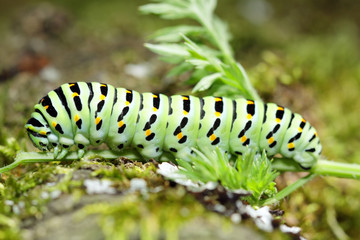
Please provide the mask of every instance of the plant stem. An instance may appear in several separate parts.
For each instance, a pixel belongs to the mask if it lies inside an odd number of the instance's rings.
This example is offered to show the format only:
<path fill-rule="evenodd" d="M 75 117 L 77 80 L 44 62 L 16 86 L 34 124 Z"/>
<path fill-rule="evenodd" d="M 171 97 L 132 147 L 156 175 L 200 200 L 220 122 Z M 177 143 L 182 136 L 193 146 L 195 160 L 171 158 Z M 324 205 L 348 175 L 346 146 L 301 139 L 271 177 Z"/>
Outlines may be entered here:
<path fill-rule="evenodd" d="M 305 184 L 309 181 L 313 179 L 313 178 L 318 175 L 316 174 L 311 173 L 306 176 L 302 178 L 297 180 L 297 181 L 283 189 L 275 195 L 275 197 L 267 199 L 261 203 L 263 204 L 261 205 L 270 205 L 275 203 L 279 201 L 287 196 L 297 189 Z"/>
<path fill-rule="evenodd" d="M 276 158 L 272 163 L 273 170 L 274 169 L 281 171 L 306 172 L 314 173 L 314 174 L 326 176 L 331 176 L 345 178 L 360 179 L 360 165 L 356 164 L 345 163 L 330 161 L 322 159 L 318 160 L 316 164 L 309 170 L 305 170 L 300 167 L 298 163 L 291 159 L 283 158 Z"/>

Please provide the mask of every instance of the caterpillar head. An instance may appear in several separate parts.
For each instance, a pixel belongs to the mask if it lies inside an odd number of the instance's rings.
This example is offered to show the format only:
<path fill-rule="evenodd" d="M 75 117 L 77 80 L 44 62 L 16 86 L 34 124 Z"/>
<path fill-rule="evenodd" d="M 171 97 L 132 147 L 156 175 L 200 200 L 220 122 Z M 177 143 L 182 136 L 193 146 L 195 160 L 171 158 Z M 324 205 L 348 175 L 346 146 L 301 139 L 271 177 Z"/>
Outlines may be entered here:
<path fill-rule="evenodd" d="M 51 150 L 49 149 L 52 148 L 52 144 L 49 142 L 47 134 L 51 133 L 51 131 L 48 125 L 44 119 L 43 119 L 42 115 L 37 112 L 34 112 L 31 116 L 31 117 L 27 122 L 25 125 L 25 129 L 27 130 L 28 135 L 34 146 L 43 151 Z"/>

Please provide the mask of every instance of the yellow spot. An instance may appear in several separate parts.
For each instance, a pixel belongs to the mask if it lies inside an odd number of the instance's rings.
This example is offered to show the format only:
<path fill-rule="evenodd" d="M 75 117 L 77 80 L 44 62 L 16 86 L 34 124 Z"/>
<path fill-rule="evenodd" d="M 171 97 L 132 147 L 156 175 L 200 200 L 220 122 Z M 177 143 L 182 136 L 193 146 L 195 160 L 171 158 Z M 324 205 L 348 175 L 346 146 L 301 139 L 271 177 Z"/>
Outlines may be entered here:
<path fill-rule="evenodd" d="M 271 144 L 274 142 L 274 137 L 272 137 L 268 139 L 268 143 Z"/>
<path fill-rule="evenodd" d="M 210 141 L 214 141 L 216 139 L 216 135 L 214 134 L 213 134 L 209 137 L 210 139 Z"/>
<path fill-rule="evenodd" d="M 219 112 L 215 112 L 215 115 L 218 117 L 220 117 L 221 113 Z"/>
<path fill-rule="evenodd" d="M 126 89 L 126 93 L 131 93 L 131 91 L 127 90 Z"/>
<path fill-rule="evenodd" d="M 53 128 L 54 126 L 55 128 L 57 124 L 54 120 L 52 123 Z"/>
<path fill-rule="evenodd" d="M 106 87 L 106 84 L 101 84 L 102 87 Z"/>
<path fill-rule="evenodd" d="M 244 135 L 245 136 L 241 137 L 241 142 L 245 142 L 247 139 L 248 138 Z"/>
<path fill-rule="evenodd" d="M 76 114 L 74 117 L 75 122 L 76 122 L 80 119 L 78 115 Z"/>
<path fill-rule="evenodd" d="M 34 131 L 34 127 L 32 126 L 30 126 L 26 129 L 29 129 L 33 131 Z"/>
<path fill-rule="evenodd" d="M 128 101 L 126 101 L 125 104 L 127 106 L 131 103 Z"/>
<path fill-rule="evenodd" d="M 147 131 L 146 129 L 145 135 L 148 136 L 151 134 L 151 130 L 149 128 Z"/>
<path fill-rule="evenodd" d="M 222 99 L 217 97 L 215 99 L 216 102 L 222 101 Z"/>
<path fill-rule="evenodd" d="M 305 123 L 307 121 L 305 119 L 301 119 L 303 120 L 301 121 Z"/>
<path fill-rule="evenodd" d="M 295 147 L 294 143 L 292 142 L 288 144 L 288 148 L 291 149 Z"/>
<path fill-rule="evenodd" d="M 102 94 L 100 97 L 100 100 L 104 100 L 106 98 L 105 95 Z"/>
<path fill-rule="evenodd" d="M 178 135 L 177 133 L 177 138 L 180 139 L 184 136 L 183 135 L 181 131 Z"/>
<path fill-rule="evenodd" d="M 281 119 L 277 118 L 276 117 L 276 122 L 279 123 L 281 122 Z"/>
<path fill-rule="evenodd" d="M 185 96 L 183 96 L 182 99 L 185 100 L 189 100 L 189 98 Z"/>
<path fill-rule="evenodd" d="M 46 135 L 46 131 L 40 131 L 39 133 L 42 135 Z"/>
<path fill-rule="evenodd" d="M 68 85 L 71 87 L 75 85 L 74 83 L 73 83 Z"/>
<path fill-rule="evenodd" d="M 118 123 L 118 127 L 121 128 L 124 124 L 124 122 L 123 121 L 119 121 Z"/>
<path fill-rule="evenodd" d="M 48 109 L 49 105 L 47 105 L 43 108 Z"/>
<path fill-rule="evenodd" d="M 153 97 L 154 98 L 158 98 L 158 96 L 154 94 Z"/>
<path fill-rule="evenodd" d="M 153 110 L 155 113 L 158 109 L 154 107 L 153 106 Z"/>
<path fill-rule="evenodd" d="M 186 115 L 188 114 L 188 112 L 184 110 L 183 109 L 183 114 Z"/>
<path fill-rule="evenodd" d="M 101 122 L 101 117 L 97 117 L 95 120 L 95 123 L 96 125 L 99 124 L 100 120 Z"/>
<path fill-rule="evenodd" d="M 299 132 L 302 132 L 303 129 L 300 127 L 298 129 Z"/>
<path fill-rule="evenodd" d="M 317 134 L 318 135 L 316 131 L 314 134 L 317 138 Z"/>
<path fill-rule="evenodd" d="M 247 100 L 247 104 L 254 104 L 254 101 L 250 100 Z"/>
<path fill-rule="evenodd" d="M 79 93 L 74 92 L 72 95 L 73 98 L 79 95 L 77 94 Z"/>
<path fill-rule="evenodd" d="M 282 107 L 278 106 L 277 110 L 279 110 L 283 111 L 285 109 Z"/>
<path fill-rule="evenodd" d="M 252 119 L 252 115 L 250 114 L 248 114 L 247 117 L 248 120 Z"/>

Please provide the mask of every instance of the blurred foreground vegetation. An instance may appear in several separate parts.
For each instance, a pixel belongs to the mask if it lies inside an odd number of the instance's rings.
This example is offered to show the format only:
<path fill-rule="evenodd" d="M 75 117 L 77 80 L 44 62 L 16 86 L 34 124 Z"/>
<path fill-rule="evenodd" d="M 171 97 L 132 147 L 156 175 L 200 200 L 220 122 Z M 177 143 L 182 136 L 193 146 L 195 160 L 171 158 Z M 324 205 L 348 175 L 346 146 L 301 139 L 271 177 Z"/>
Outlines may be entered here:
<path fill-rule="evenodd" d="M 23 130 L 24 123 L 32 111 L 33 105 L 49 91 L 63 83 L 73 81 L 100 81 L 141 91 L 150 91 L 168 94 L 187 92 L 189 88 L 183 83 L 187 78 L 163 78 L 169 67 L 161 62 L 143 46 L 147 36 L 168 23 L 153 16 L 141 16 L 136 8 L 147 1 L 108 1 L 100 3 L 96 1 L 76 2 L 59 0 L 50 2 L 30 1 L 14 1 L 2 4 L 0 11 L 0 85 L 0 145 L 11 145 L 13 149 L 32 150 Z M 281 2 L 260 0 L 234 1 L 219 1 L 217 14 L 227 21 L 233 34 L 232 44 L 236 52 L 237 59 L 243 64 L 256 88 L 265 101 L 278 103 L 300 113 L 318 129 L 323 145 L 323 153 L 328 159 L 360 164 L 359 102 L 360 79 L 359 4 L 355 1 L 301 1 Z M 169 237 L 184 223 L 191 220 L 202 226 L 202 221 L 227 229 L 232 224 L 219 216 L 208 212 L 180 187 L 169 187 L 165 194 L 152 193 L 147 197 L 140 193 L 131 193 L 120 200 L 109 198 L 106 203 L 103 198 L 87 200 L 83 185 L 85 178 L 109 178 L 117 181 L 116 189 L 120 192 L 129 187 L 128 178 L 144 177 L 151 189 L 166 184 L 151 170 L 143 172 L 132 167 L 131 176 L 116 175 L 111 169 L 119 168 L 116 163 L 107 163 L 109 169 L 105 173 L 95 167 L 84 167 L 91 170 L 77 179 L 67 179 L 68 173 L 82 168 L 83 164 L 61 165 L 53 164 L 25 166 L 3 175 L 0 223 L 2 230 L 0 237 L 37 239 L 44 237 L 40 227 L 47 219 L 56 222 L 55 216 L 81 208 L 76 218 L 83 222 L 88 214 L 99 214 L 98 225 L 104 236 L 110 238 L 140 226 L 144 233 L 154 230 L 153 235 L 164 234 Z M 346 239 L 346 234 L 354 240 L 360 233 L 360 183 L 354 180 L 329 178 L 317 178 L 282 202 L 279 208 L 285 211 L 284 219 L 287 224 L 301 227 L 304 236 L 311 239 Z M 299 174 L 287 173 L 278 177 L 277 186 L 281 188 L 299 178 Z M 49 201 L 58 198 L 40 197 L 43 192 L 52 192 L 61 191 L 61 198 L 71 202 L 68 208 L 63 202 Z M 9 163 L 13 152 L 6 152 L 1 155 L 3 163 Z M 240 225 L 233 225 L 234 232 Z M 115 223 L 119 228 L 111 230 Z M 48 182 L 57 182 L 54 186 Z M 49 226 L 47 232 L 53 231 Z"/>

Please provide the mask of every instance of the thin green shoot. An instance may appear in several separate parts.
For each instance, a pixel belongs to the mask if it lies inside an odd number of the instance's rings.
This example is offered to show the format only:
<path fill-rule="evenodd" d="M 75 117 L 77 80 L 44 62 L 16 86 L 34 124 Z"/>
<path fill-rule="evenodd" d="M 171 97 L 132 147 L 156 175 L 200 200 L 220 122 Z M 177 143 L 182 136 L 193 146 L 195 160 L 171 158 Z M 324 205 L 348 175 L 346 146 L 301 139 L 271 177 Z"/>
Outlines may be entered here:
<path fill-rule="evenodd" d="M 257 154 L 256 151 L 249 149 L 242 157 L 238 157 L 235 163 L 230 161 L 228 155 L 223 153 L 218 148 L 214 151 L 206 151 L 206 153 L 201 152 L 197 149 L 193 149 L 197 156 L 191 158 L 191 163 L 180 159 L 176 160 L 179 166 L 179 174 L 185 175 L 186 177 L 194 182 L 199 182 L 205 184 L 209 182 L 220 182 L 226 189 L 235 191 L 242 190 L 249 191 L 252 195 L 247 200 L 253 205 L 258 204 L 262 196 L 273 197 L 277 191 L 275 187 L 274 179 L 278 176 L 277 172 L 273 171 L 270 160 L 266 156 L 265 151 L 261 154 Z"/>
<path fill-rule="evenodd" d="M 253 88 L 243 67 L 234 58 L 234 54 L 229 42 L 231 38 L 227 25 L 220 19 L 214 13 L 217 2 L 216 0 L 156 0 L 157 3 L 147 4 L 140 7 L 140 11 L 146 14 L 155 14 L 165 19 L 193 19 L 198 25 L 185 25 L 163 28 L 154 33 L 152 37 L 156 44 L 145 44 L 150 50 L 160 55 L 162 60 L 170 63 L 177 64 L 169 73 L 170 76 L 176 76 L 191 71 L 190 81 L 196 83 L 193 92 L 211 90 L 215 93 L 227 87 L 227 91 L 223 91 L 225 95 L 234 96 L 242 96 L 249 99 L 261 100 L 255 89 Z M 220 85 L 213 84 L 218 81 L 223 83 Z"/>

